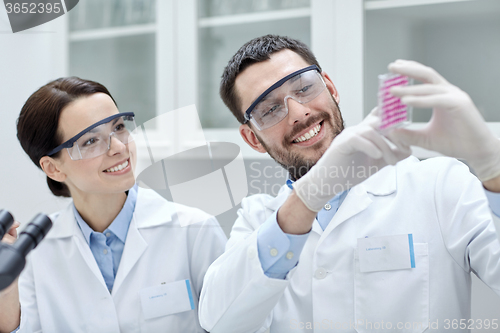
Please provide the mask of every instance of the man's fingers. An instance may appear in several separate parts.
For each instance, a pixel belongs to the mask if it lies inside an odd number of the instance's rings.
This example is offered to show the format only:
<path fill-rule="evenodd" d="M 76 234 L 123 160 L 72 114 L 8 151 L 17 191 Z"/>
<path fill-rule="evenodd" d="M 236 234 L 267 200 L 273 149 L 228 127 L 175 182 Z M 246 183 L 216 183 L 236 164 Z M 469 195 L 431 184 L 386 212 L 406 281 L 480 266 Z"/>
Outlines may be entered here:
<path fill-rule="evenodd" d="M 351 150 L 348 154 L 352 154 L 356 152 L 361 152 L 365 154 L 374 159 L 380 159 L 383 155 L 382 151 L 370 140 L 361 135 L 351 137 L 349 145 L 351 146 Z"/>
<path fill-rule="evenodd" d="M 411 130 L 404 128 L 397 128 L 390 132 L 387 136 L 402 152 L 406 152 L 410 150 L 409 146 L 419 146 L 425 148 L 427 147 L 427 137 L 423 130 Z"/>
<path fill-rule="evenodd" d="M 442 94 L 446 93 L 450 91 L 450 87 L 446 85 L 424 84 L 418 84 L 420 85 L 404 86 L 400 86 L 392 87 L 390 91 L 391 94 L 397 97 L 402 97 L 410 95 L 417 96 L 433 95 L 438 94 Z"/>
<path fill-rule="evenodd" d="M 411 77 L 426 83 L 440 84 L 441 83 L 447 83 L 446 79 L 443 77 L 433 69 L 414 61 L 402 60 L 397 60 L 389 65 L 388 68 L 391 72 Z"/>
<path fill-rule="evenodd" d="M 457 106 L 457 100 L 449 97 L 449 95 L 443 94 L 436 94 L 438 95 L 415 96 L 405 96 L 401 98 L 401 103 L 418 108 L 452 108 Z"/>
<path fill-rule="evenodd" d="M 398 162 L 398 158 L 395 153 L 395 151 L 391 148 L 382 135 L 375 131 L 368 131 L 364 133 L 365 138 L 369 139 L 382 153 L 382 157 L 387 164 L 394 164 Z"/>

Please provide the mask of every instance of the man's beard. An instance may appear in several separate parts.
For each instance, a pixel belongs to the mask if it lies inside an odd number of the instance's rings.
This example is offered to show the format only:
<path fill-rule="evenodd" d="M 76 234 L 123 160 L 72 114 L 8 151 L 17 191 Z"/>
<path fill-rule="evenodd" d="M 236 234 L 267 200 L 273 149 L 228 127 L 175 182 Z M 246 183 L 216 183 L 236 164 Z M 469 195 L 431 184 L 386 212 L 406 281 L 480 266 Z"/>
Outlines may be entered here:
<path fill-rule="evenodd" d="M 344 129 L 344 125 L 341 113 L 338 105 L 332 95 L 332 99 L 335 106 L 331 114 L 325 111 L 321 111 L 316 115 L 312 116 L 304 123 L 299 124 L 294 127 L 290 134 L 284 137 L 282 143 L 282 148 L 270 147 L 255 133 L 259 141 L 273 159 L 289 172 L 291 180 L 295 181 L 299 179 L 304 175 L 316 164 L 318 160 L 324 153 L 328 147 L 324 147 L 320 145 L 311 148 L 318 152 L 319 157 L 315 159 L 308 159 L 299 155 L 299 153 L 290 151 L 292 146 L 291 139 L 300 132 L 317 122 L 323 119 L 322 128 L 327 122 L 333 130 L 325 135 L 330 137 L 329 144 Z"/>

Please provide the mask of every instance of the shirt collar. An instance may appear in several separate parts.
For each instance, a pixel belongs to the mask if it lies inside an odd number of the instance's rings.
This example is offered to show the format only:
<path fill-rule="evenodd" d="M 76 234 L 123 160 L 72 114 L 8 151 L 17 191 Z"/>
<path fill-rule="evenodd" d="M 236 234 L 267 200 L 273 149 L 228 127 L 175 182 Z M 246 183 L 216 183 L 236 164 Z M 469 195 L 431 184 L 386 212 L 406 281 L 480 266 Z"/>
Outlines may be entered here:
<path fill-rule="evenodd" d="M 127 198 L 124 205 L 119 213 L 110 225 L 106 230 L 111 232 L 115 235 L 124 243 L 127 235 L 129 226 L 133 216 L 137 199 L 137 191 L 138 187 L 136 183 L 128 192 Z M 90 235 L 94 232 L 82 218 L 78 211 L 73 202 L 73 210 L 75 218 L 82 232 L 87 243 L 90 244 Z"/>

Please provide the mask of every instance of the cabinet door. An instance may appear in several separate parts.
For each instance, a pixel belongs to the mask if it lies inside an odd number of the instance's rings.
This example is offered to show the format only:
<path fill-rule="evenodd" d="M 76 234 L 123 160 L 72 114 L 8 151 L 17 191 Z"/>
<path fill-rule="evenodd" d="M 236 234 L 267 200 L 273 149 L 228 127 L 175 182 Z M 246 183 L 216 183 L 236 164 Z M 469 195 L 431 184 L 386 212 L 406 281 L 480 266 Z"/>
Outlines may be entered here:
<path fill-rule="evenodd" d="M 157 113 L 156 90 L 156 0 L 117 0 L 113 1 L 89 0 L 80 3 L 69 14 L 69 74 L 96 81 L 105 85 L 109 90 L 115 99 L 121 112 L 135 111 L 138 124 L 155 117 Z"/>
<path fill-rule="evenodd" d="M 500 115 L 497 96 L 499 91 L 497 82 L 500 72 L 497 59 L 500 51 L 500 2 L 496 0 L 452 1 L 435 0 L 431 1 L 402 1 L 398 0 L 384 1 L 373 1 L 365 0 L 365 72 L 364 76 L 365 102 L 364 114 L 367 114 L 376 103 L 377 95 L 377 75 L 387 73 L 387 64 L 399 58 L 415 60 L 434 68 L 453 84 L 461 88 L 469 94 L 486 120 L 491 123 L 491 127 L 495 129 L 495 122 L 500 122 Z M 427 122 L 431 116 L 431 109 L 415 109 L 413 113 L 413 121 L 417 123 Z"/>
<path fill-rule="evenodd" d="M 310 0 L 214 0 L 198 0 L 198 66 L 199 70 L 198 85 L 198 107 L 202 122 L 203 128 L 228 128 L 237 129 L 239 124 L 234 117 L 223 103 L 219 95 L 219 86 L 222 73 L 230 58 L 243 44 L 256 37 L 268 34 L 286 35 L 298 39 L 311 46 L 311 38 Z"/>

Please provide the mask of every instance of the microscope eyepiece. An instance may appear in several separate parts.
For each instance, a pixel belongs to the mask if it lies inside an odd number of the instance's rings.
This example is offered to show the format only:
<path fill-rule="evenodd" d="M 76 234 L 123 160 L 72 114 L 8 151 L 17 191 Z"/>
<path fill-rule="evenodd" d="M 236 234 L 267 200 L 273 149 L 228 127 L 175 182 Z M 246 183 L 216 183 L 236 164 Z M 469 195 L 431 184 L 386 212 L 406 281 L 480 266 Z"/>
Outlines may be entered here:
<path fill-rule="evenodd" d="M 38 245 L 52 227 L 52 223 L 50 219 L 44 214 L 37 214 L 33 219 L 19 235 L 18 240 L 14 243 L 13 247 L 17 249 L 21 253 L 25 256 L 33 249 Z"/>
<path fill-rule="evenodd" d="M 3 210 L 0 210 L 0 241 L 3 237 L 8 231 L 12 225 L 14 221 L 14 219 L 12 215 L 6 210 L 1 209 Z"/>
<path fill-rule="evenodd" d="M 27 254 L 39 244 L 48 232 L 52 226 L 52 222 L 45 214 L 37 214 L 33 219 L 20 234 L 16 242 L 11 245 L 0 242 L 0 291 L 9 286 L 19 275 L 25 266 Z M 13 222 L 13 218 L 11 214 L 5 211 L 0 211 L 0 231 L 4 230 L 8 231 Z"/>

